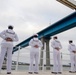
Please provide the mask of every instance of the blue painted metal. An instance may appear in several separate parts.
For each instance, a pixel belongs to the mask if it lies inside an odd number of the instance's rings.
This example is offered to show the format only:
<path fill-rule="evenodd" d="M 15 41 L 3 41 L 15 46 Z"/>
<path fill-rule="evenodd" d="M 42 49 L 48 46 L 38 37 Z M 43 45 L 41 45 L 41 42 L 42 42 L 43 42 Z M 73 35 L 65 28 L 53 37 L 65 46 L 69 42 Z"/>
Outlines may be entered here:
<path fill-rule="evenodd" d="M 49 37 L 62 32 L 72 28 L 75 27 L 76 27 L 76 12 L 75 12 L 70 15 L 55 23 L 51 25 L 45 29 L 39 32 L 38 31 L 39 38 L 43 37 L 47 38 L 51 38 Z M 28 46 L 28 44 L 30 40 L 33 36 L 30 37 L 17 45 L 14 47 L 13 52 L 17 51 L 19 49 L 17 47 L 21 46 L 21 48 Z"/>

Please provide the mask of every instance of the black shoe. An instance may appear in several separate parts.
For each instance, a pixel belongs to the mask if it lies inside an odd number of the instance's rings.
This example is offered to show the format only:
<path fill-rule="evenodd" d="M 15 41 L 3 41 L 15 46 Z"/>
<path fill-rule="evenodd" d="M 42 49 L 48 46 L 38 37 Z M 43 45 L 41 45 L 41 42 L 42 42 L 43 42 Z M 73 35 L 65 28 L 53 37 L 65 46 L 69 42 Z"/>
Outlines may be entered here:
<path fill-rule="evenodd" d="M 11 72 L 7 72 L 7 74 L 11 74 Z"/>
<path fill-rule="evenodd" d="M 57 74 L 57 72 L 56 72 L 52 72 L 50 73 Z"/>
<path fill-rule="evenodd" d="M 76 72 L 70 71 L 68 72 L 73 73 L 74 73 Z"/>
<path fill-rule="evenodd" d="M 62 74 L 62 72 L 57 72 L 60 74 Z"/>
<path fill-rule="evenodd" d="M 28 72 L 29 74 L 33 74 L 33 72 Z"/>
<path fill-rule="evenodd" d="M 38 74 L 38 72 L 33 72 L 36 74 Z"/>

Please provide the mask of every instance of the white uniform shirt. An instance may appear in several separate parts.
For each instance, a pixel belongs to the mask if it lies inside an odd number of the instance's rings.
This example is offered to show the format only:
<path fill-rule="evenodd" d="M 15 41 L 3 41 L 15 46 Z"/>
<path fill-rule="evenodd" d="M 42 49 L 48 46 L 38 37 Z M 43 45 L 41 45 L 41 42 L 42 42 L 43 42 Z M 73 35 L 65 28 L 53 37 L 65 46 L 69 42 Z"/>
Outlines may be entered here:
<path fill-rule="evenodd" d="M 61 43 L 59 42 L 61 41 L 55 40 L 51 42 L 51 46 L 55 49 L 57 47 L 61 49 L 62 47 Z"/>
<path fill-rule="evenodd" d="M 41 41 L 37 38 L 34 38 L 30 40 L 29 44 L 32 48 L 36 49 L 40 49 L 38 48 L 43 46 Z M 36 45 L 40 46 L 37 48 L 33 47 Z"/>
<path fill-rule="evenodd" d="M 76 47 L 72 42 L 68 47 L 68 49 L 70 52 L 75 51 L 76 51 Z"/>
<path fill-rule="evenodd" d="M 13 30 L 9 29 L 5 30 L 0 33 L 0 37 L 3 39 L 2 44 L 4 43 L 5 44 L 9 44 L 7 43 L 12 44 L 12 42 L 6 42 L 8 41 L 4 40 L 8 37 L 12 39 L 13 41 L 14 43 L 14 41 L 18 41 L 18 38 L 16 34 Z"/>

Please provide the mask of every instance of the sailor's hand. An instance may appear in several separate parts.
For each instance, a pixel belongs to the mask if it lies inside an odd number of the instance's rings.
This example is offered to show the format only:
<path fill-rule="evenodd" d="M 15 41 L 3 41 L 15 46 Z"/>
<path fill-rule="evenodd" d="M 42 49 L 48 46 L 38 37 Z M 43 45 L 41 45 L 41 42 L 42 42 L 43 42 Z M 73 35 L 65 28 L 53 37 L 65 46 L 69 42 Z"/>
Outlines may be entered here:
<path fill-rule="evenodd" d="M 8 41 L 12 42 L 13 40 L 10 38 L 8 37 L 5 39 L 8 43 Z"/>
<path fill-rule="evenodd" d="M 40 46 L 36 45 L 33 47 L 37 48 Z"/>
<path fill-rule="evenodd" d="M 74 53 L 76 53 L 76 51 L 71 51 Z"/>
<path fill-rule="evenodd" d="M 55 49 L 59 51 L 61 49 L 59 47 L 55 47 Z"/>

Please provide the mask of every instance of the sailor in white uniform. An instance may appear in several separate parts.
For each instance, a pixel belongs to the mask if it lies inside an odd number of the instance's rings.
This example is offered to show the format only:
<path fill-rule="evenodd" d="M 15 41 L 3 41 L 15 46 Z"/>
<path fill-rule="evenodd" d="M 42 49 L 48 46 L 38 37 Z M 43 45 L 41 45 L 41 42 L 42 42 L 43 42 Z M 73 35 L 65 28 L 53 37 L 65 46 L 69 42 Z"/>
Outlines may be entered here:
<path fill-rule="evenodd" d="M 3 61 L 6 53 L 7 51 L 7 74 L 11 74 L 11 70 L 12 60 L 12 54 L 13 46 L 13 42 L 17 42 L 18 40 L 18 36 L 17 35 L 13 30 L 13 26 L 11 25 L 9 25 L 7 30 L 2 31 L 0 34 L 0 36 L 3 40 L 1 44 L 1 49 L 0 62 L 0 72 L 2 67 Z"/>
<path fill-rule="evenodd" d="M 30 39 L 29 46 L 31 46 L 30 55 L 30 60 L 29 73 L 32 74 L 33 72 L 37 74 L 38 74 L 38 69 L 39 71 L 38 66 L 39 54 L 39 48 L 41 48 L 43 46 L 42 43 L 38 38 L 38 34 L 35 34 L 31 40 Z M 33 65 L 34 59 L 35 61 L 35 68 Z"/>
<path fill-rule="evenodd" d="M 69 43 L 68 49 L 70 52 L 70 58 L 71 66 L 71 70 L 69 72 L 71 73 L 76 72 L 76 48 L 75 43 L 74 45 L 72 40 L 70 40 Z"/>
<path fill-rule="evenodd" d="M 54 63 L 53 72 L 51 73 L 57 74 L 57 73 L 61 74 L 62 73 L 62 69 L 61 60 L 60 50 L 62 47 L 60 42 L 57 37 L 56 35 L 54 38 L 53 36 L 53 40 L 51 44 L 51 45 L 53 49 L 53 59 Z"/>

